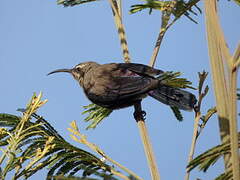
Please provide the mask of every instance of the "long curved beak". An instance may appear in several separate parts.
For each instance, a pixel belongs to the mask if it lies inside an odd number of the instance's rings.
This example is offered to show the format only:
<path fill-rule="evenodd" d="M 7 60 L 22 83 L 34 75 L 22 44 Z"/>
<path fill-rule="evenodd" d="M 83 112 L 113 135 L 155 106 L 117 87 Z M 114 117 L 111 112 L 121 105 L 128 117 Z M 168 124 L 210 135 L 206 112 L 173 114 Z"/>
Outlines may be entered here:
<path fill-rule="evenodd" d="M 60 72 L 64 72 L 71 73 L 72 71 L 72 69 L 59 69 L 55 70 L 47 74 L 48 75 L 49 75 Z"/>

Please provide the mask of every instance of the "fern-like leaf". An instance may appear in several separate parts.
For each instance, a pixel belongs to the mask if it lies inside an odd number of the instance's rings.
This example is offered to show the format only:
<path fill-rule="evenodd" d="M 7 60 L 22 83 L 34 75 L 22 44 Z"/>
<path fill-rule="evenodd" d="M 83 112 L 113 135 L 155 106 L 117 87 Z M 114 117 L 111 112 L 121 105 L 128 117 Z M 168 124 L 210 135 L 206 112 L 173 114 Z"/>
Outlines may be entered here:
<path fill-rule="evenodd" d="M 84 114 L 88 114 L 88 115 L 84 120 L 84 121 L 89 122 L 91 122 L 89 126 L 85 129 L 89 129 L 93 128 L 94 129 L 100 122 L 111 114 L 112 110 L 105 108 L 102 107 L 95 104 L 89 104 L 89 105 L 82 107 L 87 110 L 81 113 Z"/>
<path fill-rule="evenodd" d="M 67 176 L 70 174 L 76 174 L 80 177 L 92 175 L 102 177 L 105 175 L 112 178 L 111 172 L 112 167 L 104 163 L 94 155 L 84 150 L 74 146 L 65 141 L 57 131 L 43 118 L 36 114 L 37 109 L 41 107 L 46 101 L 41 101 L 41 94 L 38 96 L 34 95 L 28 104 L 26 109 L 20 109 L 23 113 L 22 117 L 8 114 L 0 113 L 0 144 L 4 150 L 0 160 L 1 170 L 0 179 L 4 179 L 9 172 L 15 170 L 13 177 L 14 179 L 21 178 L 27 178 L 44 168 L 49 167 L 48 179 L 54 179 L 53 176 L 60 175 Z"/>
<path fill-rule="evenodd" d="M 198 166 L 201 171 L 206 172 L 209 168 L 211 166 L 215 164 L 223 155 L 230 154 L 230 143 L 229 139 L 226 143 L 216 146 L 210 149 L 198 156 L 190 162 L 188 166 L 190 171 Z M 233 178 L 231 168 L 230 169 L 230 170 L 222 174 L 215 179 L 217 180 L 229 180 Z M 239 136 L 238 140 L 239 142 L 238 146 L 240 149 L 240 133 L 238 134 Z"/>
<path fill-rule="evenodd" d="M 201 9 L 197 6 L 197 3 L 201 0 L 191 0 L 187 1 L 187 2 L 183 0 L 174 1 L 170 1 L 152 0 L 143 0 L 146 2 L 143 4 L 139 4 L 133 5 L 131 6 L 130 13 L 135 13 L 141 11 L 145 9 L 149 9 L 149 15 L 150 13 L 151 15 L 152 9 L 169 12 L 175 16 L 175 19 L 177 19 L 183 15 L 184 15 L 188 18 L 195 23 L 198 23 L 189 15 L 197 15 L 197 14 L 193 9 L 194 6 L 198 11 L 200 13 L 201 13 Z"/>
<path fill-rule="evenodd" d="M 179 72 L 173 72 L 169 71 L 171 72 L 165 72 L 158 77 L 159 80 L 161 80 L 161 83 L 175 88 L 190 88 L 195 90 L 197 89 L 191 86 L 192 83 L 186 79 L 184 78 L 180 78 L 178 77 L 182 74 Z"/>

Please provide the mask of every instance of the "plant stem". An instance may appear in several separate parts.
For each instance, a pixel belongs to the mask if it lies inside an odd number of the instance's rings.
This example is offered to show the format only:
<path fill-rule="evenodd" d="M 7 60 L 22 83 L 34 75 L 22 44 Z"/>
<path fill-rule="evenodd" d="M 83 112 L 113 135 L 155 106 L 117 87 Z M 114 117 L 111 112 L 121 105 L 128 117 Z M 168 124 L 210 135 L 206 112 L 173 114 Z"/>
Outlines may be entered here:
<path fill-rule="evenodd" d="M 135 111 L 134 114 L 135 114 L 135 118 L 137 122 L 137 123 L 140 133 L 142 141 L 142 142 L 144 146 L 145 155 L 146 155 L 149 167 L 151 174 L 152 180 L 160 180 L 160 176 L 157 165 L 153 150 L 148 133 L 142 112 L 141 102 L 134 104 Z"/>
<path fill-rule="evenodd" d="M 237 72 L 238 68 L 235 68 L 233 62 L 233 69 L 230 75 L 230 91 L 231 89 L 230 96 L 231 97 L 230 104 L 230 136 L 231 158 L 233 174 L 233 179 L 240 179 L 240 174 L 239 157 L 238 140 L 238 136 L 237 117 L 237 93 Z M 232 60 L 234 61 L 238 61 L 236 60 L 239 59 L 240 53 L 240 45 L 239 45 L 235 52 L 235 53 Z"/>
<path fill-rule="evenodd" d="M 158 37 L 156 42 L 155 47 L 153 51 L 153 53 L 149 63 L 149 66 L 154 67 L 157 57 L 157 56 L 159 52 L 162 41 L 167 29 L 168 22 L 170 18 L 171 13 L 167 12 L 168 11 L 164 11 L 162 12 L 161 21 L 161 26 Z"/>
<path fill-rule="evenodd" d="M 195 150 L 197 137 L 198 137 L 198 130 L 199 122 L 201 115 L 200 111 L 199 111 L 197 112 L 196 113 L 194 123 L 194 127 L 193 131 L 192 142 L 189 154 L 188 161 L 188 165 L 190 162 L 191 161 L 192 161 Z M 189 180 L 190 175 L 189 168 L 187 168 L 186 171 L 185 180 Z"/>
<path fill-rule="evenodd" d="M 231 154 L 231 158 L 233 173 L 233 179 L 239 180 L 240 179 L 240 175 L 239 158 L 238 139 L 238 135 L 237 118 L 237 104 L 236 99 L 237 101 L 237 95 L 236 97 L 237 92 L 236 89 L 237 89 L 236 85 L 237 79 L 237 70 L 236 70 L 234 71 L 233 71 L 230 78 L 231 80 L 231 92 L 230 109 L 230 140 Z"/>
<path fill-rule="evenodd" d="M 226 73 L 226 63 L 225 59 L 223 57 L 228 53 L 222 53 L 227 49 L 222 46 L 226 46 L 226 44 L 223 40 L 224 35 L 223 34 L 220 26 L 216 8 L 217 6 L 216 1 L 210 0 L 205 0 L 204 2 L 206 18 L 206 27 L 208 43 L 209 54 L 212 74 L 212 76 L 216 101 L 216 105 L 218 114 L 218 120 L 221 140 L 222 144 L 226 142 L 229 138 L 230 133 L 229 124 L 229 98 L 230 100 L 229 93 L 229 85 L 227 81 L 229 73 Z M 229 170 L 230 166 L 230 155 L 225 153 L 224 158 L 225 171 Z M 219 37 L 222 36 L 222 38 Z"/>
<path fill-rule="evenodd" d="M 160 176 L 157 165 L 153 150 L 152 146 L 150 142 L 150 138 L 149 138 L 147 129 L 145 123 L 145 121 L 141 120 L 142 121 L 138 121 L 138 126 L 140 133 L 142 141 L 144 145 L 144 147 L 145 153 L 147 158 L 151 173 L 151 176 L 153 180 L 160 180 Z"/>
<path fill-rule="evenodd" d="M 117 28 L 120 41 L 123 54 L 124 60 L 127 64 L 128 63 L 130 62 L 130 57 L 128 48 L 127 41 L 125 33 L 125 29 L 123 24 L 122 21 L 122 15 L 121 11 L 122 11 L 118 6 L 118 4 L 121 5 L 121 2 L 117 3 L 117 1 L 115 0 L 109 0 L 109 2 L 113 11 L 113 14 L 116 27 Z"/>

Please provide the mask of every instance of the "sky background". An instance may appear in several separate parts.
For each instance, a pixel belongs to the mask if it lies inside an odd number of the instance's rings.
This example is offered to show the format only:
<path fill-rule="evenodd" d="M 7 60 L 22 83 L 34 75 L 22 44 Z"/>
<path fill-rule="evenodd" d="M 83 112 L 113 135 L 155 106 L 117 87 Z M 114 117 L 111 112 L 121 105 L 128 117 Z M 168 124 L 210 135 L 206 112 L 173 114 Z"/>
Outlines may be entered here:
<path fill-rule="evenodd" d="M 133 107 L 115 111 L 94 130 L 85 130 L 88 124 L 83 121 L 85 116 L 81 115 L 82 107 L 90 103 L 84 95 L 78 84 L 67 74 L 58 74 L 51 76 L 45 76 L 48 72 L 60 68 L 70 68 L 81 62 L 92 60 L 100 63 L 123 62 L 119 41 L 109 4 L 106 0 L 74 7 L 67 8 L 57 5 L 56 1 L 44 0 L 11 0 L 0 0 L 0 80 L 1 84 L 0 93 L 0 109 L 1 113 L 21 114 L 15 109 L 25 107 L 34 92 L 43 92 L 43 99 L 48 99 L 48 103 L 41 108 L 38 113 L 50 122 L 60 134 L 64 136 L 69 142 L 81 148 L 88 150 L 85 146 L 75 143 L 69 136 L 67 129 L 71 121 L 76 120 L 83 134 L 86 134 L 90 141 L 101 147 L 110 157 L 124 165 L 146 180 L 151 179 L 136 123 L 132 116 Z M 169 107 L 158 102 L 149 97 L 143 101 L 143 108 L 147 113 L 146 122 L 157 161 L 162 180 L 176 180 L 183 179 L 192 137 L 194 112 L 183 112 L 184 121 L 180 123 L 176 120 Z M 204 14 L 194 17 L 199 24 L 195 24 L 183 16 L 167 33 L 162 44 L 155 67 L 167 71 L 181 71 L 185 77 L 192 81 L 195 87 L 198 83 L 198 77 L 197 72 L 204 71 L 210 71 L 204 22 Z M 148 11 L 144 11 L 131 15 L 128 12 L 131 5 L 142 2 L 135 0 L 123 2 L 124 21 L 132 62 L 148 64 L 150 59 L 160 26 L 160 11 L 153 11 L 152 15 L 148 15 Z M 218 3 L 221 21 L 230 51 L 234 51 L 240 38 L 239 7 L 231 1 L 224 0 Z M 196 156 L 219 143 L 217 117 L 213 117 L 208 123 L 198 140 L 196 150 Z M 209 169 L 208 173 L 202 173 L 195 169 L 191 174 L 191 179 L 200 178 L 206 180 L 212 179 L 222 172 L 223 168 L 221 161 Z M 203 112 L 215 105 L 211 79 L 208 75 L 207 83 L 211 89 L 203 104 Z M 42 179 L 47 171 L 42 171 L 29 179 Z M 196 95 L 196 91 L 191 91 Z"/>

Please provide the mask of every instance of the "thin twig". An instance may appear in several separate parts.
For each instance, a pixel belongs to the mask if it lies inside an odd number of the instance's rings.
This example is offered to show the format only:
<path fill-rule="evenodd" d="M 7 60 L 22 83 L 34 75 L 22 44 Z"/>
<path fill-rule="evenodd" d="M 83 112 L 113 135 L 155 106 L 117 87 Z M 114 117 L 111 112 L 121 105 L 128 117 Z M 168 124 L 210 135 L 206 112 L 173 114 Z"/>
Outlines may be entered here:
<path fill-rule="evenodd" d="M 162 41 L 167 29 L 168 22 L 170 18 L 171 13 L 167 11 L 163 11 L 162 13 L 161 20 L 161 26 L 158 37 L 156 42 L 155 47 L 153 51 L 153 53 L 149 63 L 149 66 L 153 67 L 155 64 L 157 57 L 157 56 L 159 52 Z"/>
<path fill-rule="evenodd" d="M 199 123 L 201 115 L 201 112 L 199 111 L 197 112 L 196 113 L 194 123 L 193 134 L 192 138 L 192 142 L 189 154 L 188 161 L 188 165 L 190 161 L 192 161 L 195 150 L 197 137 L 198 137 L 198 131 Z M 185 180 L 189 180 L 190 174 L 189 168 L 187 168 L 186 171 Z"/>
<path fill-rule="evenodd" d="M 193 158 L 195 151 L 197 138 L 199 137 L 200 133 L 204 127 L 201 127 L 199 131 L 199 123 L 201 116 L 201 106 L 203 98 L 205 97 L 208 92 L 208 86 L 205 87 L 203 91 L 203 87 L 204 81 L 205 81 L 208 74 L 204 70 L 202 73 L 198 73 L 199 77 L 198 94 L 198 102 L 196 107 L 194 108 L 195 112 L 194 126 L 193 130 L 192 141 L 190 150 L 188 160 L 188 165 L 193 159 Z M 189 168 L 187 168 L 186 171 L 185 180 L 189 180 L 190 174 Z M 209 119 L 211 117 L 210 115 Z"/>
<path fill-rule="evenodd" d="M 122 15 L 121 11 L 123 11 L 119 9 L 118 4 L 116 1 L 117 0 L 109 0 L 109 2 L 113 11 L 113 14 L 116 27 L 117 28 L 119 37 L 122 50 L 124 59 L 125 62 L 128 63 L 130 62 L 130 58 L 127 42 L 125 31 L 124 24 L 123 26 L 122 19 Z M 120 5 L 122 4 L 120 3 L 119 3 Z"/>

